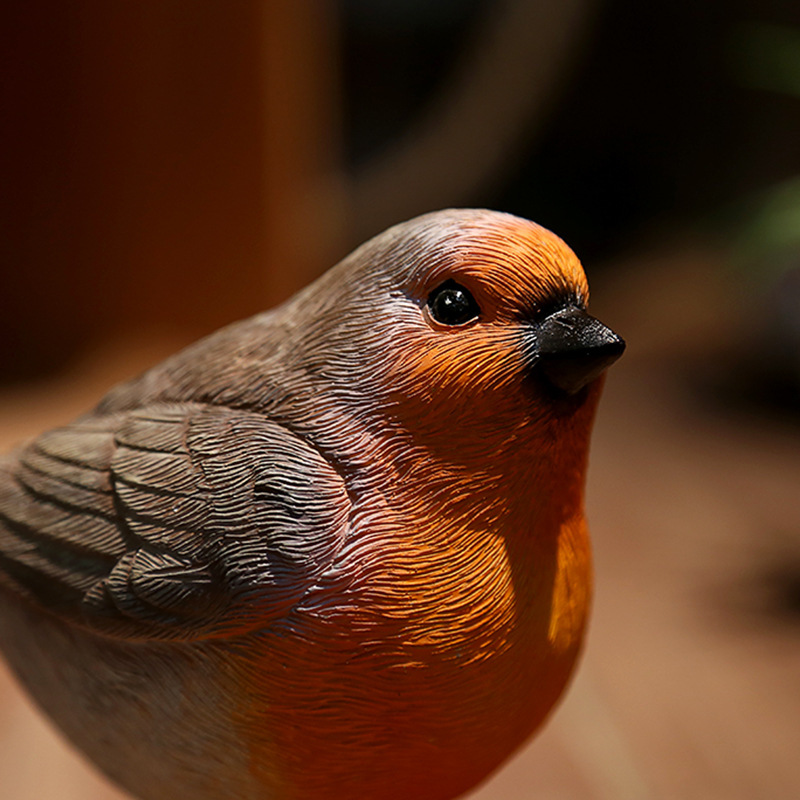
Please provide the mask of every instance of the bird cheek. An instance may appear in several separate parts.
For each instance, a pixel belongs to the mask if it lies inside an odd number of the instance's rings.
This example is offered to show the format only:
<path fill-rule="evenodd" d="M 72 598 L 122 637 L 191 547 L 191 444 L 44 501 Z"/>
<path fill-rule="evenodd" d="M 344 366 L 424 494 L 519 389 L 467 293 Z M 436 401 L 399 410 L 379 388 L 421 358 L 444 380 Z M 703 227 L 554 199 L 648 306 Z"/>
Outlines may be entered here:
<path fill-rule="evenodd" d="M 465 348 L 464 341 L 453 335 L 424 342 L 403 350 L 403 355 L 391 361 L 389 380 L 392 403 L 398 407 L 401 415 L 444 415 L 442 419 L 447 423 L 476 423 L 483 418 L 496 416 L 518 395 L 523 396 L 522 386 L 524 371 L 523 359 L 514 348 L 499 346 L 497 342 L 473 338 Z"/>

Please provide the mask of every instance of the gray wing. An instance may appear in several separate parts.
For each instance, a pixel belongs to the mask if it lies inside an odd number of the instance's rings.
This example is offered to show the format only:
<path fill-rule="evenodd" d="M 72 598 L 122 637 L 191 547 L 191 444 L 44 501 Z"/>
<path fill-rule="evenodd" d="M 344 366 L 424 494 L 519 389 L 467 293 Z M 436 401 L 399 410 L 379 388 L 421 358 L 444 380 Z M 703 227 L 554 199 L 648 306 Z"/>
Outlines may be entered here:
<path fill-rule="evenodd" d="M 297 603 L 331 563 L 345 538 L 350 505 L 342 478 L 314 448 L 284 428 L 254 413 L 197 404 L 162 404 L 120 414 L 87 418 L 43 435 L 0 464 L 0 583 L 54 614 L 105 633 L 130 638 L 205 638 L 229 635 L 269 624 Z"/>

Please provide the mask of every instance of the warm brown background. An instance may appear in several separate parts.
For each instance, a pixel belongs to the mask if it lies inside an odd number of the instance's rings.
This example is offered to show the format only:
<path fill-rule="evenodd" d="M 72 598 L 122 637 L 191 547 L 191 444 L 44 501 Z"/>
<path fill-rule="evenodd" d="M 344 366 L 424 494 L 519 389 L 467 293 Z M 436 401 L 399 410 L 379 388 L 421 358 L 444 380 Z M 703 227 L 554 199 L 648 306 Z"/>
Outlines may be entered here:
<path fill-rule="evenodd" d="M 800 294 L 792 290 L 793 250 L 764 264 L 741 258 L 739 238 L 753 194 L 800 173 L 800 98 L 743 85 L 741 34 L 754 21 L 800 29 L 800 10 L 792 2 L 488 2 L 417 3 L 313 2 L 76 1 L 23 4 L 2 11 L 2 253 L 0 267 L 0 445 L 4 448 L 83 411 L 113 383 L 146 367 L 198 335 L 281 300 L 366 236 L 413 213 L 448 205 L 487 205 L 531 216 L 562 233 L 583 257 L 593 285 L 593 310 L 629 340 L 629 350 L 610 375 L 596 430 L 587 498 L 597 558 L 597 602 L 586 655 L 572 691 L 542 735 L 474 796 L 483 799 L 796 798 L 800 793 L 800 518 L 799 335 L 774 320 L 800 318 Z M 10 800 L 100 800 L 120 797 L 76 757 L 0 671 L 0 797 Z"/>

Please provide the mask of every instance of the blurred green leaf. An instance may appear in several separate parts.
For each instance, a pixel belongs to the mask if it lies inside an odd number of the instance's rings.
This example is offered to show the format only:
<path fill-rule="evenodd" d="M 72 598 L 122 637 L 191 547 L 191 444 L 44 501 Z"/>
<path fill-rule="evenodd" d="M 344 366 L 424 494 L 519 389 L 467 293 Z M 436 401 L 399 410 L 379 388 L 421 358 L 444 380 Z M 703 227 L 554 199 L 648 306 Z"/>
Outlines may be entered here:
<path fill-rule="evenodd" d="M 800 98 L 800 32 L 796 29 L 763 23 L 753 23 L 739 26 L 734 32 L 731 38 L 731 53 L 734 69 L 743 84 L 756 88 L 793 95 Z"/>
<path fill-rule="evenodd" d="M 751 265 L 760 263 L 764 270 L 780 272 L 784 256 L 800 250 L 800 177 L 784 182 L 768 190 L 755 202 L 753 210 L 741 228 L 738 239 L 737 260 Z"/>

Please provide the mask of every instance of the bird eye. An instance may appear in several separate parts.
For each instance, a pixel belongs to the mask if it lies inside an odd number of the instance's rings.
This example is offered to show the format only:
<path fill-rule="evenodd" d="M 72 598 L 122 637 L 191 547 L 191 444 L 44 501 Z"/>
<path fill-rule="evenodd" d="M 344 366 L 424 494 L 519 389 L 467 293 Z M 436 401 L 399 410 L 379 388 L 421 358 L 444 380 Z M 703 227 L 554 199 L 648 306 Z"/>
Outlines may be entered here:
<path fill-rule="evenodd" d="M 462 325 L 478 316 L 480 312 L 479 307 L 470 292 L 465 288 L 454 281 L 448 280 L 432 291 L 428 299 L 428 308 L 432 317 L 438 322 L 450 326 Z"/>

